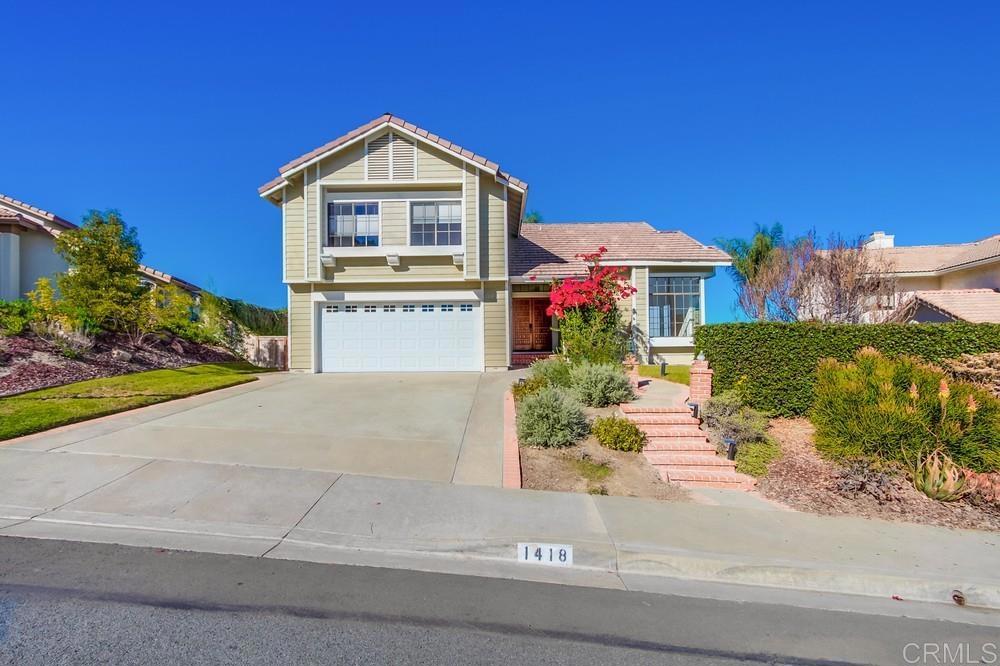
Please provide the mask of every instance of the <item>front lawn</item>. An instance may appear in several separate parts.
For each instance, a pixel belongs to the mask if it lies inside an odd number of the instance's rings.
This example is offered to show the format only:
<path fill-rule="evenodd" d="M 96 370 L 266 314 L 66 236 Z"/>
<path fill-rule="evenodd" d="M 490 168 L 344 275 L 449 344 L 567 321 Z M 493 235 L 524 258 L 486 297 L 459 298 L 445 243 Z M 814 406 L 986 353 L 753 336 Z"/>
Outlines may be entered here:
<path fill-rule="evenodd" d="M 640 376 L 648 378 L 663 379 L 686 385 L 690 385 L 690 366 L 673 364 L 666 367 L 666 376 L 660 376 L 660 365 L 640 365 L 638 368 Z"/>
<path fill-rule="evenodd" d="M 198 365 L 177 369 L 163 369 L 84 381 L 22 394 L 0 399 L 0 441 L 127 410 L 241 384 L 256 380 L 256 374 L 265 370 L 243 362 Z"/>

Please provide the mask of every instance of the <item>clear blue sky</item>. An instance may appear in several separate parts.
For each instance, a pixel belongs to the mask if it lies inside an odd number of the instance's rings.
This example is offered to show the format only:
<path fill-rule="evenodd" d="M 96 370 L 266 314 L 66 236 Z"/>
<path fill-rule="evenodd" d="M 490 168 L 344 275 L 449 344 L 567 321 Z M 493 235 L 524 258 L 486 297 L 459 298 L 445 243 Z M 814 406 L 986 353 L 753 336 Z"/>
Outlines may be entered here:
<path fill-rule="evenodd" d="M 531 184 L 529 205 L 550 221 L 644 219 L 658 228 L 683 230 L 702 241 L 749 233 L 754 223 L 782 222 L 791 233 L 838 231 L 851 237 L 882 228 L 905 244 L 973 240 L 1000 229 L 1000 3 L 870 2 L 599 3 L 557 7 L 542 3 L 265 3 L 4 3 L 3 102 L 0 106 L 0 191 L 78 221 L 89 208 L 117 208 L 138 228 L 148 263 L 224 294 L 271 306 L 286 303 L 280 279 L 280 213 L 255 194 L 282 163 L 388 110 L 489 157 Z M 711 321 L 732 318 L 732 285 L 717 277 L 709 289 Z"/>

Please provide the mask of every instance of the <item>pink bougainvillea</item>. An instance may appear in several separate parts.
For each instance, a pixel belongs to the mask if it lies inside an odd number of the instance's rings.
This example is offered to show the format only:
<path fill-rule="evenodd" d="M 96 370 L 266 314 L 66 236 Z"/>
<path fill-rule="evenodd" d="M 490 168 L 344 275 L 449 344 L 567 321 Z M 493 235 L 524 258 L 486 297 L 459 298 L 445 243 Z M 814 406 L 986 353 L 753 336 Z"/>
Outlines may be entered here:
<path fill-rule="evenodd" d="M 623 267 L 601 266 L 601 259 L 608 249 L 602 245 L 597 252 L 577 255 L 577 258 L 587 263 L 589 267 L 589 275 L 585 279 L 569 278 L 554 282 L 550 294 L 550 304 L 546 313 L 561 319 L 564 318 L 567 310 L 593 308 L 602 312 L 608 312 L 615 307 L 617 301 L 631 297 L 637 290 L 627 281 L 628 270 Z"/>

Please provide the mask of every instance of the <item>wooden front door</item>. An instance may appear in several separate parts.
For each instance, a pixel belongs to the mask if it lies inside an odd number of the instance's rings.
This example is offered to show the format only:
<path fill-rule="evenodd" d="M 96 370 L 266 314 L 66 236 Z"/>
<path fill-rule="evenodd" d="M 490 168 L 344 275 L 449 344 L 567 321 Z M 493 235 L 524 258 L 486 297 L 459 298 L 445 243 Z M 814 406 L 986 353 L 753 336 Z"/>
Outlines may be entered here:
<path fill-rule="evenodd" d="M 514 334 L 514 351 L 551 351 L 551 317 L 545 313 L 549 303 L 548 298 L 518 298 L 513 300 Z"/>

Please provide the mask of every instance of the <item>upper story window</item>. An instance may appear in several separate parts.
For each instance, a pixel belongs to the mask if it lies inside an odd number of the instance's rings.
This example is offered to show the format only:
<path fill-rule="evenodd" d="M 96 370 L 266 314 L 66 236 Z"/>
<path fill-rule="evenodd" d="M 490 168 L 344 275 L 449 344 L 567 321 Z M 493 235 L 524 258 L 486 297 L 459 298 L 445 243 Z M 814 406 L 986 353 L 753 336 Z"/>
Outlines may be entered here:
<path fill-rule="evenodd" d="M 462 218 L 460 202 L 413 202 L 411 206 L 411 219 L 410 244 L 414 246 L 462 246 Z"/>
<path fill-rule="evenodd" d="M 681 277 L 649 276 L 649 337 L 693 337 L 695 325 L 700 324 L 701 277 Z"/>
<path fill-rule="evenodd" d="M 354 202 L 352 203 L 328 203 L 328 216 L 329 246 L 336 247 L 367 247 L 379 245 L 379 202 Z"/>

